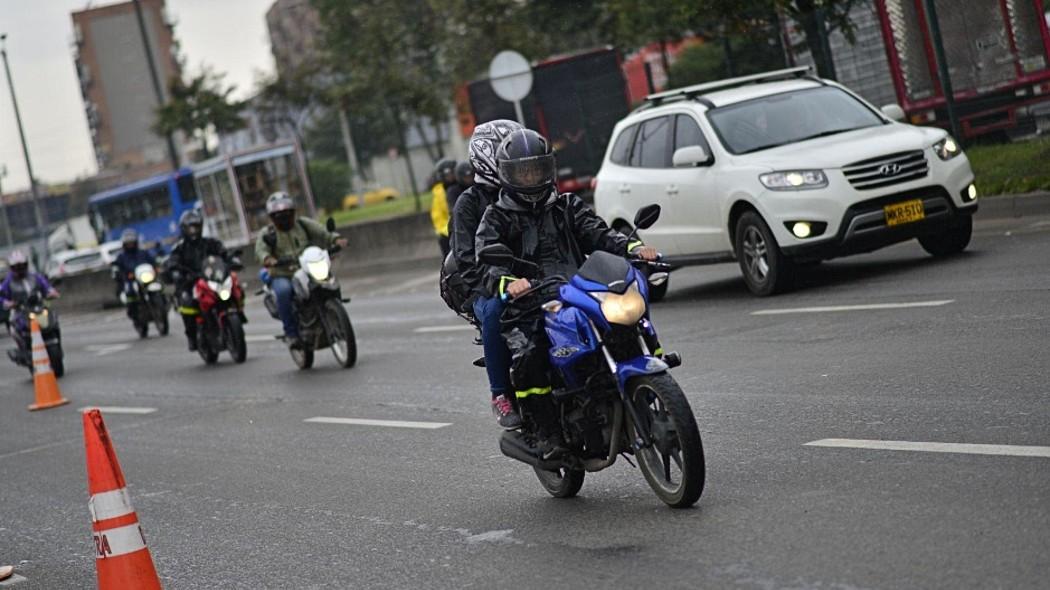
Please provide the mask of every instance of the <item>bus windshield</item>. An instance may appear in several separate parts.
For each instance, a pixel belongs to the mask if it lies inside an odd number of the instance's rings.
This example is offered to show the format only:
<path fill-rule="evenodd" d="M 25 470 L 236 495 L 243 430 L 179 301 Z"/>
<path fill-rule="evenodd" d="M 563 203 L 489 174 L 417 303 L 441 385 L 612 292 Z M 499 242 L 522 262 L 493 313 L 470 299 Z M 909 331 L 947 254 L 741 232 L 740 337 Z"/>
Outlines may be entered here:
<path fill-rule="evenodd" d="M 143 222 L 172 215 L 173 210 L 171 196 L 166 184 L 145 190 L 110 199 L 94 205 L 95 215 L 102 225 L 108 228 L 127 227 Z"/>
<path fill-rule="evenodd" d="M 100 241 L 116 240 L 125 229 L 134 229 L 149 240 L 162 240 L 173 238 L 176 234 L 178 217 L 187 209 L 192 207 L 197 198 L 193 175 L 187 170 L 171 175 L 164 175 L 145 181 L 109 190 L 94 196 L 89 200 L 90 220 L 99 236 Z"/>

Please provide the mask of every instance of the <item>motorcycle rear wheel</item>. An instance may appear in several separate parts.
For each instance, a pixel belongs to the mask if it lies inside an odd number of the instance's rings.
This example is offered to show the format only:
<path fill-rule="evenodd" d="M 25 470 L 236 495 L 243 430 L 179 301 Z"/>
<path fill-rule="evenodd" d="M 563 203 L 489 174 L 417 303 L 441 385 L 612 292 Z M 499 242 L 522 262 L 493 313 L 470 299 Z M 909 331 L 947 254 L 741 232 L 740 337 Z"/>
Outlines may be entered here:
<path fill-rule="evenodd" d="M 227 342 L 231 356 L 235 363 L 241 364 L 245 362 L 247 357 L 246 339 L 240 316 L 235 312 L 229 312 L 226 317 Z"/>
<path fill-rule="evenodd" d="M 290 347 L 289 350 L 293 361 L 300 370 L 307 370 L 313 367 L 314 360 L 314 350 L 305 346 L 296 348 Z"/>
<path fill-rule="evenodd" d="M 355 334 L 347 311 L 340 301 L 331 298 L 325 305 L 328 318 L 326 327 L 329 331 L 328 337 L 333 354 L 337 362 L 344 368 L 351 368 L 356 364 L 357 356 L 357 347 Z"/>
<path fill-rule="evenodd" d="M 701 496 L 705 481 L 705 463 L 701 439 L 694 415 L 684 394 L 678 384 L 670 375 L 664 373 L 633 378 L 628 384 L 628 399 L 632 400 L 640 416 L 647 421 L 654 440 L 651 446 L 637 452 L 638 465 L 651 488 L 662 501 L 672 508 L 684 508 L 695 504 Z M 638 438 L 634 426 L 630 421 L 631 438 Z M 677 474 L 673 473 L 673 468 L 677 468 Z"/>
<path fill-rule="evenodd" d="M 149 328 L 149 324 L 148 320 L 143 322 L 136 322 L 135 327 L 140 339 L 144 339 L 148 337 Z"/>
<path fill-rule="evenodd" d="M 555 471 L 549 471 L 534 467 L 536 475 L 544 489 L 554 497 L 564 499 L 575 497 L 582 487 L 585 477 L 585 472 L 581 470 L 572 470 L 565 468 Z"/>

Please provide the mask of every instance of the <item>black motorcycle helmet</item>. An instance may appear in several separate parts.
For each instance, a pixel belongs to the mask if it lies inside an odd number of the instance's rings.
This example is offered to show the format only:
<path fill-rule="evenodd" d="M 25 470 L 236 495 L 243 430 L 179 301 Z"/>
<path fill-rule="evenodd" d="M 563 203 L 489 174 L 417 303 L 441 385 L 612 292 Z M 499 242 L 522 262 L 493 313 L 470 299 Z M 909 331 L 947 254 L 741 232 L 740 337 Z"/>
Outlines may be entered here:
<path fill-rule="evenodd" d="M 180 218 L 179 223 L 181 235 L 183 239 L 191 241 L 197 240 L 201 237 L 203 229 L 203 218 L 200 212 L 194 208 L 183 213 Z"/>
<path fill-rule="evenodd" d="M 524 129 L 510 134 L 502 141 L 496 153 L 501 184 L 516 200 L 530 206 L 540 202 L 548 195 L 555 184 L 556 176 L 556 161 L 548 140 L 535 131 Z"/>
<path fill-rule="evenodd" d="M 437 182 L 441 182 L 445 185 L 449 185 L 456 182 L 456 161 L 451 159 L 446 158 L 438 161 L 435 167 L 434 175 Z"/>
<path fill-rule="evenodd" d="M 138 250 L 139 246 L 139 235 L 134 229 L 126 229 L 121 236 L 122 247 L 125 252 L 132 253 Z"/>
<path fill-rule="evenodd" d="M 456 165 L 455 172 L 456 181 L 461 187 L 465 188 L 474 184 L 474 169 L 472 165 L 469 161 L 463 161 Z"/>
<path fill-rule="evenodd" d="M 275 227 L 280 231 L 288 231 L 292 229 L 294 225 L 296 213 L 294 201 L 288 193 L 281 191 L 271 194 L 267 199 L 266 207 L 267 213 Z"/>
<path fill-rule="evenodd" d="M 24 252 L 20 250 L 16 250 L 10 254 L 8 262 L 10 271 L 15 279 L 24 280 L 28 274 L 28 259 Z"/>

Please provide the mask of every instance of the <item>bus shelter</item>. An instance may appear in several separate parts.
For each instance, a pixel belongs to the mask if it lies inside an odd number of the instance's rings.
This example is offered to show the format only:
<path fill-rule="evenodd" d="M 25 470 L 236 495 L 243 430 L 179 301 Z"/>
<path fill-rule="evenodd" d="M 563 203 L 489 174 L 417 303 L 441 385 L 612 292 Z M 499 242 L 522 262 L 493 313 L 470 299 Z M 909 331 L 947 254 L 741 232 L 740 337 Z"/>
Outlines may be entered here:
<path fill-rule="evenodd" d="M 305 166 L 303 155 L 296 142 L 287 142 L 266 145 L 213 158 L 193 165 L 192 169 L 202 212 L 205 219 L 205 233 L 233 247 L 248 245 L 269 222 L 265 207 L 267 197 L 273 192 L 284 191 L 293 197 L 300 212 L 310 216 L 316 215 L 315 205 Z"/>

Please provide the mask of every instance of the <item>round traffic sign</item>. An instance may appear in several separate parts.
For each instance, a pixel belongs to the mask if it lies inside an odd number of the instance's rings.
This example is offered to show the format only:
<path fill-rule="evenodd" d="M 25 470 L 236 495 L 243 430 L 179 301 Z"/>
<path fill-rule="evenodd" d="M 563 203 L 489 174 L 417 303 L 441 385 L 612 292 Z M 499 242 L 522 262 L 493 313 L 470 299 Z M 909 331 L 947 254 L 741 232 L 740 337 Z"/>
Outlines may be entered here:
<path fill-rule="evenodd" d="M 504 100 L 511 102 L 516 102 L 525 98 L 531 90 L 533 79 L 531 67 L 525 57 L 516 51 L 504 50 L 497 54 L 490 63 L 489 74 L 490 82 L 495 93 Z"/>

